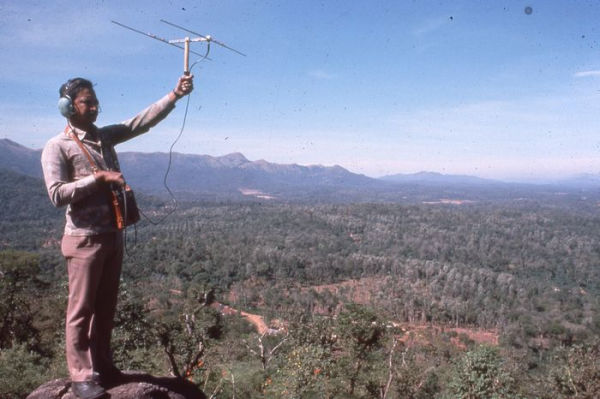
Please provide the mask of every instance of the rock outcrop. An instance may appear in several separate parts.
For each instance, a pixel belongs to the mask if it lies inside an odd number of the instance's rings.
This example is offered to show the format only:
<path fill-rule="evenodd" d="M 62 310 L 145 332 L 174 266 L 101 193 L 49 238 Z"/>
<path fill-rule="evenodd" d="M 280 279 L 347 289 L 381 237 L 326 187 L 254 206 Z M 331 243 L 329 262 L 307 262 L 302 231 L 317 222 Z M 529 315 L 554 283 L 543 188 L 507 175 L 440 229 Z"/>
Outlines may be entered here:
<path fill-rule="evenodd" d="M 107 388 L 107 393 L 106 398 L 115 399 L 206 399 L 206 396 L 194 385 L 184 380 L 172 377 L 156 377 L 140 372 L 126 372 L 125 376 L 119 383 Z M 71 384 L 69 379 L 58 379 L 45 383 L 39 387 L 26 398 L 28 399 L 77 399 L 70 389 Z"/>

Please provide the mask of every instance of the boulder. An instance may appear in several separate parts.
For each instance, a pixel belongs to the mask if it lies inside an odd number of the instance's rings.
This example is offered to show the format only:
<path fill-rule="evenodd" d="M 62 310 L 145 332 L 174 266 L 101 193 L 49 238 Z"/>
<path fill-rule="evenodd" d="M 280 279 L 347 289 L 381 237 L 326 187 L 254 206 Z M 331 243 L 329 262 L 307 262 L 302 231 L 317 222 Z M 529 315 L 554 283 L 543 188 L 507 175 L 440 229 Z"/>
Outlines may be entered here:
<path fill-rule="evenodd" d="M 145 373 L 128 371 L 119 383 L 109 387 L 105 387 L 108 394 L 104 398 L 117 399 L 206 399 L 206 396 L 196 386 L 189 382 L 178 378 L 170 377 L 156 377 Z M 39 387 L 26 398 L 28 399 L 77 399 L 70 389 L 71 383 L 69 379 L 58 379 L 45 383 Z"/>

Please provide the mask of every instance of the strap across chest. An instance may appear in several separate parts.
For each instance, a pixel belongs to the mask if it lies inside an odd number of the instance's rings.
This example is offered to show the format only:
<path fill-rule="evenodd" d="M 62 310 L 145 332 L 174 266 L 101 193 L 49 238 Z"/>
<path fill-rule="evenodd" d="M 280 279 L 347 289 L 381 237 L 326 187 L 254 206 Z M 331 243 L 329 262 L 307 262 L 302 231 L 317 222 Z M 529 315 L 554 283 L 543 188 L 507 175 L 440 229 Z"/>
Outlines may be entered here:
<path fill-rule="evenodd" d="M 87 149 L 83 144 L 79 138 L 76 133 L 74 133 L 72 129 L 70 129 L 67 125 L 64 132 L 75 141 L 82 151 L 88 160 L 91 166 L 93 172 L 95 173 L 101 169 L 96 162 Z"/>

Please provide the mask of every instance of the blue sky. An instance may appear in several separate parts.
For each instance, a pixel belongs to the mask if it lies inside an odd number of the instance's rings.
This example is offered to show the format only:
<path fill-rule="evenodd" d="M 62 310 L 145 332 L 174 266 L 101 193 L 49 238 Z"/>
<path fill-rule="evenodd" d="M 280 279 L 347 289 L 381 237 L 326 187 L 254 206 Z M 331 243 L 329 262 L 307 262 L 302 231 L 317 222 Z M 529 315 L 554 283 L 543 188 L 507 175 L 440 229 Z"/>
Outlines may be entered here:
<path fill-rule="evenodd" d="M 182 51 L 113 25 L 112 20 L 170 39 L 185 37 L 185 33 L 159 22 L 161 18 L 209 35 L 247 54 L 246 58 L 212 45 L 209 61 L 200 62 L 194 70 L 196 89 L 191 98 L 186 130 L 174 151 L 217 156 L 239 151 L 251 160 L 263 159 L 278 163 L 337 165 L 370 176 L 427 171 L 514 180 L 562 177 L 579 173 L 600 172 L 600 1 L 408 1 L 230 1 L 226 0 L 120 1 L 0 1 L 0 136 L 37 149 L 64 127 L 64 120 L 57 112 L 58 87 L 70 77 L 81 76 L 94 80 L 102 108 L 97 124 L 111 124 L 128 118 L 171 89 L 182 71 Z M 184 102 L 180 102 L 176 110 L 150 133 L 119 147 L 120 151 L 167 151 L 177 134 L 183 118 Z M 205 48 L 193 45 L 192 49 L 202 53 Z"/>

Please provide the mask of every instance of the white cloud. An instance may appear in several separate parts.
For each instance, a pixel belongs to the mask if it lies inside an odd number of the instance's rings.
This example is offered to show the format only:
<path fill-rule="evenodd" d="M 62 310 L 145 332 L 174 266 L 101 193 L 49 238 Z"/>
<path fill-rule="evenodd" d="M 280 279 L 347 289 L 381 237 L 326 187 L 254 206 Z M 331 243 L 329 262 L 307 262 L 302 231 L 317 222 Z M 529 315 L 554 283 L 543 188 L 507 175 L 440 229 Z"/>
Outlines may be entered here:
<path fill-rule="evenodd" d="M 580 78 L 583 77 L 600 77 L 600 70 L 592 70 L 588 71 L 581 71 L 574 74 L 574 77 Z"/>

